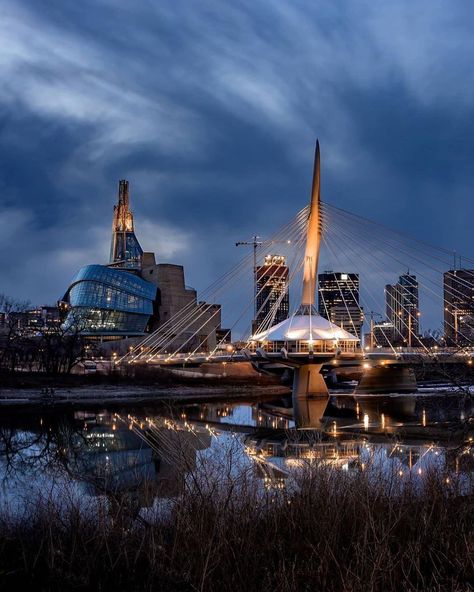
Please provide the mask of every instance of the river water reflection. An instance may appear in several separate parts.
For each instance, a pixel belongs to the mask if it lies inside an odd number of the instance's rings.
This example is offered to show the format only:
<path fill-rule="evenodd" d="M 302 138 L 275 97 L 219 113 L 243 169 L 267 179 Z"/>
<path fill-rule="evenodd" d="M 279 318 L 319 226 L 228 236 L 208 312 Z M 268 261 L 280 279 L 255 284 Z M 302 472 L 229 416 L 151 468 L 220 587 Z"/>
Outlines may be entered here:
<path fill-rule="evenodd" d="M 319 463 L 337 470 L 359 472 L 370 466 L 403 480 L 421 478 L 432 470 L 441 471 L 447 484 L 456 479 L 464 480 L 464 489 L 471 487 L 474 473 L 473 412 L 472 399 L 443 393 L 425 393 L 420 395 L 355 397 L 345 394 L 333 394 L 328 405 L 316 399 L 299 401 L 294 406 L 290 397 L 282 397 L 256 402 L 191 403 L 173 407 L 160 405 L 137 408 L 93 410 L 82 409 L 64 413 L 48 412 L 40 416 L 14 415 L 0 419 L 0 476 L 3 510 L 15 514 L 33 506 L 37 497 L 70 495 L 80 500 L 126 495 L 135 504 L 137 512 L 178 496 L 184 491 L 189 478 L 195 479 L 204 465 L 212 464 L 217 474 L 236 474 L 244 468 L 252 472 L 264 490 L 279 490 L 290 486 L 292 474 L 305 463 Z"/>

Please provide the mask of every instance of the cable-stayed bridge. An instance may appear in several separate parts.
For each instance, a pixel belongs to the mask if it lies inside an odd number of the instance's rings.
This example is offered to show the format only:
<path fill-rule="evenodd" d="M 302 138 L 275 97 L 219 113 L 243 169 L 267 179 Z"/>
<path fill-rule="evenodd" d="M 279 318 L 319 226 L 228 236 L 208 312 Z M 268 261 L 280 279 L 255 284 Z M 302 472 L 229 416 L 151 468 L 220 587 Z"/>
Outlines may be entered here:
<path fill-rule="evenodd" d="M 358 388 L 363 391 L 413 391 L 416 386 L 411 368 L 418 364 L 471 364 L 474 341 L 474 271 L 467 269 L 453 270 L 452 253 L 427 244 L 357 215 L 320 201 L 320 151 L 317 142 L 310 203 L 265 242 L 266 247 L 275 244 L 288 261 L 288 276 L 284 286 L 277 294 L 267 288 L 278 275 L 278 266 L 271 267 L 265 284 L 249 286 L 248 278 L 257 276 L 255 249 L 208 287 L 201 296 L 207 302 L 197 303 L 191 302 L 147 337 L 120 360 L 120 364 L 156 364 L 166 366 L 198 365 L 210 362 L 230 363 L 249 360 L 259 369 L 276 365 L 294 368 L 294 394 L 327 397 L 327 388 L 321 374 L 322 366 L 363 366 L 364 374 Z M 214 305 L 230 294 L 234 305 L 224 309 L 226 313 L 233 311 L 233 319 L 227 332 L 211 347 L 206 329 L 220 310 Z M 319 286 L 319 307 L 316 309 L 317 277 L 320 268 L 326 270 L 339 269 L 350 273 L 323 272 L 325 279 L 333 275 L 332 292 L 336 294 L 340 321 L 332 317 L 321 286 Z M 418 288 L 423 309 L 444 318 L 443 328 L 437 334 L 421 337 Z M 275 322 L 282 301 L 290 293 L 293 304 L 286 320 Z M 364 344 L 361 333 L 362 322 L 370 318 L 370 331 Z M 229 342 L 229 336 L 240 330 L 240 339 Z M 474 268 L 474 261 L 463 256 L 464 263 Z M 251 324 L 251 316 L 261 319 L 257 326 Z M 393 281 L 399 274 L 400 282 L 394 286 Z M 393 322 L 376 322 L 389 317 Z M 416 301 L 413 294 L 416 277 Z"/>

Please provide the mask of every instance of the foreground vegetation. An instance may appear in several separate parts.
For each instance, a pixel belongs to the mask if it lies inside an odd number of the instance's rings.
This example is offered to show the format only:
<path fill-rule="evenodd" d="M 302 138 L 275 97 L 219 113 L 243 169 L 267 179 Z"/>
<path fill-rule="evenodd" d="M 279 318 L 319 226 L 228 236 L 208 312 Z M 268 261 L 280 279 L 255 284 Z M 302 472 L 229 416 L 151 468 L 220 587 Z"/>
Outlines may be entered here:
<path fill-rule="evenodd" d="M 283 592 L 313 590 L 360 592 L 415 590 L 464 591 L 473 589 L 474 577 L 473 495 L 459 495 L 458 485 L 437 472 L 426 475 L 421 486 L 409 481 L 400 486 L 400 478 L 368 478 L 367 471 L 344 472 L 319 465 L 308 466 L 300 470 L 293 487 L 285 489 L 274 488 L 263 490 L 255 469 L 231 477 L 230 464 L 226 479 L 210 470 L 185 480 L 180 497 L 166 500 L 160 511 L 140 511 L 144 498 L 121 492 L 98 498 L 93 515 L 77 502 L 63 494 L 61 504 L 48 497 L 30 507 L 26 504 L 24 517 L 3 515 L 0 521 L 0 587 L 5 590 L 18 589 L 22 586 L 37 590 L 137 590 L 246 592 L 268 590 Z M 157 491 L 148 488 L 150 508 Z"/>

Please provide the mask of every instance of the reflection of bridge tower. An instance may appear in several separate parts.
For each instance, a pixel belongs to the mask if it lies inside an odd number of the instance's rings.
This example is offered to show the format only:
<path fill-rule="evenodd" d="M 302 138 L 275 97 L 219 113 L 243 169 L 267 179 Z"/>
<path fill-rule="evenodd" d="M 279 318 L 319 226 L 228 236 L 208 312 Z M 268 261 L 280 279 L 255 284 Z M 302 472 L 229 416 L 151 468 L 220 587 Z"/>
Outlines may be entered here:
<path fill-rule="evenodd" d="M 307 225 L 306 244 L 303 266 L 303 281 L 301 303 L 297 311 L 287 319 L 265 331 L 253 335 L 251 340 L 254 347 L 263 354 L 280 352 L 283 363 L 294 367 L 294 376 L 293 395 L 298 396 L 312 396 L 328 398 L 328 391 L 320 371 L 323 364 L 342 352 L 354 352 L 359 342 L 358 338 L 319 315 L 315 307 L 315 300 L 317 273 L 322 227 L 321 223 L 320 174 L 320 158 L 319 141 L 316 145 L 310 208 Z"/>

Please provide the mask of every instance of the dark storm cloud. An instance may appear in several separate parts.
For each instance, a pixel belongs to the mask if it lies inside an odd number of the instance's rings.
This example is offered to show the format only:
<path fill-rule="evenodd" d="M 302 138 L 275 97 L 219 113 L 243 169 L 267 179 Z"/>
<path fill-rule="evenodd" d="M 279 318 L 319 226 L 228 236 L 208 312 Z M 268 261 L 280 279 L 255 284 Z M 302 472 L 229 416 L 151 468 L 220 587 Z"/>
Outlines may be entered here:
<path fill-rule="evenodd" d="M 107 260 L 111 212 L 118 178 L 129 178 L 138 235 L 145 249 L 156 251 L 159 258 L 185 264 L 189 283 L 201 288 L 239 255 L 233 243 L 257 233 L 266 237 L 305 205 L 310 184 L 312 152 L 316 135 L 322 142 L 324 199 L 437 244 L 472 254 L 472 240 L 465 223 L 473 218 L 473 86 L 471 81 L 473 8 L 470 2 L 303 2 L 166 2 L 86 1 L 79 3 L 4 0 L 0 9 L 0 132 L 0 239 L 1 291 L 37 302 L 50 302 L 61 296 L 72 274 L 80 265 Z"/>

